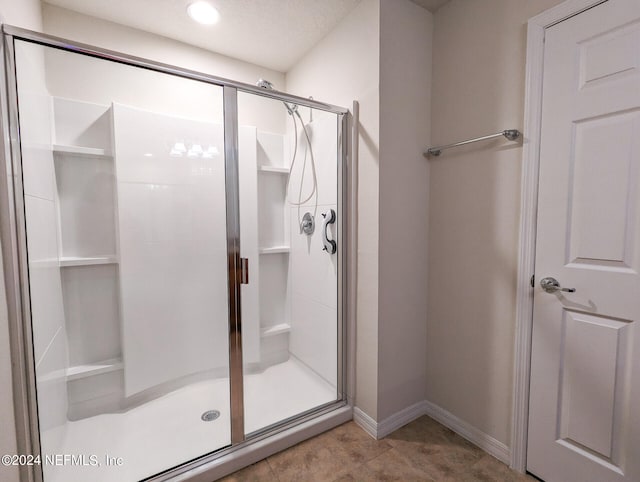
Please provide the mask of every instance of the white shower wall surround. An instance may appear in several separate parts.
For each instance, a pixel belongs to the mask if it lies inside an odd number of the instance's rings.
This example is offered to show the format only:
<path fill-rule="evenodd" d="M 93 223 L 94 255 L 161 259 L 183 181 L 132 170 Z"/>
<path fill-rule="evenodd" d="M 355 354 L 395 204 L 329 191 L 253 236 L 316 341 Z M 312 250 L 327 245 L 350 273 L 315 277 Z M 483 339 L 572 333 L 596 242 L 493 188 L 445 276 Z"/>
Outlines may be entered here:
<path fill-rule="evenodd" d="M 323 214 L 332 209 L 337 212 L 338 165 L 335 161 L 338 154 L 338 122 L 335 115 L 315 110 L 310 118 L 309 109 L 299 108 L 307 129 L 316 164 L 318 199 L 317 207 L 314 196 L 299 208 L 300 218 L 306 211 L 315 216 L 316 229 L 310 237 L 300 231 L 297 203 L 301 187 L 303 200 L 314 190 L 309 146 L 304 131 L 299 126 L 297 160 L 292 171 L 291 164 L 295 147 L 293 123 L 282 102 L 267 100 L 262 103 L 276 104 L 287 118 L 287 135 L 257 130 L 257 171 L 259 264 L 253 263 L 253 269 L 259 270 L 259 296 L 262 358 L 277 362 L 282 360 L 272 356 L 283 351 L 277 347 L 285 343 L 289 352 L 334 387 L 338 385 L 337 352 L 337 254 L 331 255 L 323 250 L 322 236 Z M 248 95 L 239 94 L 239 115 L 249 110 Z M 329 226 L 329 238 L 338 239 L 337 222 Z M 254 154 L 244 151 L 253 144 L 239 147 L 240 158 L 244 159 Z M 241 172 L 241 199 L 250 197 L 242 195 L 242 186 L 248 186 Z M 241 202 L 241 220 L 245 214 Z"/>
<path fill-rule="evenodd" d="M 27 220 L 27 230 L 32 234 L 28 239 L 32 323 L 34 327 L 33 334 L 33 348 L 39 397 L 43 407 L 39 417 L 41 432 L 47 436 L 54 448 L 61 447 L 67 418 L 67 391 L 65 375 L 68 364 L 66 327 L 59 262 L 59 246 L 54 167 L 51 126 L 53 122 L 51 101 L 45 80 L 43 51 L 32 52 L 24 64 L 24 68 L 17 72 L 23 108 L 20 119 L 32 126 L 28 131 L 22 133 L 23 170 L 25 210 L 31 214 Z"/>
<path fill-rule="evenodd" d="M 43 170 L 38 176 L 50 175 L 57 186 L 47 214 L 36 215 L 41 200 L 27 206 L 28 219 L 39 220 L 29 233 L 44 228 L 49 234 L 30 236 L 34 243 L 47 242 L 48 250 L 30 244 L 34 281 L 45 264 L 59 282 L 46 285 L 50 293 L 39 293 L 37 284 L 32 287 L 36 339 L 50 335 L 62 345 L 54 374 L 38 370 L 41 399 L 51 398 L 48 408 L 58 407 L 54 430 L 43 424 L 43 445 L 50 453 L 77 442 L 65 419 L 81 420 L 122 410 L 144 410 L 144 403 L 190 384 L 227 377 L 227 298 L 214 296 L 227 290 L 210 286 L 227 281 L 210 276 L 226 269 L 226 250 L 224 232 L 205 220 L 222 216 L 214 210 L 224 209 L 222 142 L 221 125 L 158 114 L 117 104 L 109 106 L 51 98 L 57 136 L 49 153 L 54 170 Z M 242 234 L 243 251 L 263 252 L 256 268 L 263 267 L 262 282 L 243 287 L 243 328 L 247 374 L 257 373 L 294 355 L 313 378 L 324 379 L 312 407 L 335 399 L 337 380 L 336 352 L 336 258 L 322 251 L 321 221 L 311 238 L 297 232 L 297 209 L 284 203 L 285 171 L 261 169 L 268 166 L 284 168 L 286 143 L 283 135 L 258 132 L 255 127 L 240 127 L 242 213 L 247 225 Z M 258 176 L 264 176 L 281 187 L 270 213 L 278 215 L 279 239 L 273 233 L 263 236 L 291 252 L 272 253 L 258 245 L 258 211 L 270 203 L 258 204 Z M 330 160 L 337 150 L 335 117 L 311 125 L 319 166 L 319 193 L 335 189 L 335 164 L 321 162 L 325 154 Z M 171 151 L 180 141 L 219 153 L 206 158 L 171 155 Z M 59 316 L 53 335 L 44 330 L 52 320 L 52 305 L 47 305 L 46 315 L 38 310 L 39 302 L 50 303 L 58 296 Z M 147 275 L 161 264 L 172 263 L 172 279 Z M 207 229 L 200 251 L 194 250 L 190 232 Z M 256 430 L 277 421 L 248 413 Z M 336 204 L 318 204 L 319 215 Z M 258 313 L 276 316 L 261 324 Z M 219 324 L 211 324 L 210 313 L 218 313 Z M 46 340 L 37 343 L 37 355 L 42 353 Z M 148 293 L 163 294 L 151 300 Z M 113 134 L 102 131 L 112 126 Z"/>
<path fill-rule="evenodd" d="M 185 119 L 114 104 L 109 106 L 53 98 L 54 115 L 60 136 L 54 143 L 61 241 L 60 259 L 69 353 L 68 382 L 71 419 L 76 419 L 142 402 L 171 388 L 205 377 L 227 377 L 226 279 L 212 276 L 226 270 L 226 241 L 223 230 L 206 220 L 223 218 L 224 203 L 222 125 Z M 259 170 L 256 165 L 277 167 L 274 162 L 285 163 L 283 135 L 259 132 L 255 127 L 240 126 L 241 177 L 242 247 L 244 253 L 263 252 L 260 263 L 252 263 L 250 277 L 264 282 L 243 286 L 243 329 L 246 367 L 250 373 L 289 359 L 289 337 L 302 348 L 290 351 L 335 386 L 336 382 L 335 360 L 319 359 L 319 353 L 334 354 L 327 342 L 335 338 L 335 260 L 322 250 L 320 224 L 308 245 L 308 238 L 288 229 L 296 223 L 285 218 L 292 208 L 283 205 L 283 190 L 274 195 L 263 188 L 272 179 L 283 185 L 286 175 Z M 303 310 L 292 322 L 290 311 L 299 309 L 296 300 L 302 295 L 334 309 L 323 318 L 310 320 Z M 291 262 L 285 253 L 269 253 L 269 244 L 258 245 L 258 230 L 263 234 L 260 241 L 291 248 Z M 205 158 L 188 155 L 194 144 L 217 153 Z M 75 143 L 93 129 L 92 144 L 83 151 Z M 155 268 L 170 263 L 171 279 L 153 273 Z M 181 142 L 188 149 L 179 157 L 170 151 Z M 335 155 L 335 139 L 326 143 L 328 155 Z M 99 135 L 97 127 L 112 127 L 113 134 Z M 335 136 L 335 120 L 327 125 L 327 136 Z M 82 197 L 88 190 L 96 194 L 92 202 Z M 196 231 L 203 240 L 201 244 L 189 236 Z M 308 336 L 309 355 L 305 353 L 303 337 Z M 290 291 L 288 280 L 301 277 Z M 75 125 L 69 114 L 88 125 Z M 261 209 L 261 219 L 270 221 L 263 224 L 255 222 Z M 211 314 L 221 322 L 212 326 Z M 319 268 L 328 276 L 313 272 Z M 260 183 L 257 176 L 269 179 Z"/>
<path fill-rule="evenodd" d="M 131 108 L 116 104 L 113 108 L 114 152 L 117 183 L 118 225 L 125 395 L 129 397 L 149 388 L 196 373 L 225 368 L 228 362 L 227 312 L 227 278 L 219 275 L 227 269 L 226 231 L 209 220 L 225 219 L 225 202 L 223 129 L 217 124 L 193 121 Z M 247 319 L 247 335 L 254 332 L 251 321 Z"/>
<path fill-rule="evenodd" d="M 291 242 L 290 268 L 292 311 L 291 353 L 300 359 L 331 384 L 337 387 L 337 330 L 334 321 L 337 317 L 337 256 L 323 251 L 322 231 L 324 219 L 322 215 L 332 209 L 337 212 L 337 167 L 334 161 L 338 149 L 337 122 L 335 116 L 321 112 L 313 112 L 313 120 L 308 122 L 307 127 L 316 163 L 318 197 L 317 208 L 314 197 L 299 208 L 289 203 Z M 298 159 L 296 168 L 291 174 L 289 201 L 297 201 L 299 185 L 302 181 L 303 200 L 311 192 L 313 185 L 310 169 L 310 153 L 307 152 L 307 170 L 302 169 L 302 159 Z M 300 234 L 298 213 L 315 212 L 316 226 L 314 233 L 310 236 Z M 299 131 L 299 156 L 304 157 L 307 146 L 305 134 Z M 329 225 L 329 239 L 336 239 L 341 234 L 337 232 L 337 223 Z M 306 120 L 306 111 L 302 118 Z"/>

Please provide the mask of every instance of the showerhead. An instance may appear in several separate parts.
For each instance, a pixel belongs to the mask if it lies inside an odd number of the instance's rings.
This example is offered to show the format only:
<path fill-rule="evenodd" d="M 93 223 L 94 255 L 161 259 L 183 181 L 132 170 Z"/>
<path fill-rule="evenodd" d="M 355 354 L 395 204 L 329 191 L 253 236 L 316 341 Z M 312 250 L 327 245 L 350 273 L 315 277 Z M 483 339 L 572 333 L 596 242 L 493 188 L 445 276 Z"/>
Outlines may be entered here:
<path fill-rule="evenodd" d="M 270 81 L 260 78 L 256 84 L 257 87 L 262 88 L 268 90 L 275 90 L 273 85 Z M 290 104 L 283 102 L 289 114 L 292 115 L 297 112 L 298 105 L 294 104 Z"/>
<path fill-rule="evenodd" d="M 260 78 L 256 84 L 257 87 L 263 88 L 267 90 L 274 90 L 274 86 L 273 85 L 270 81 Z"/>

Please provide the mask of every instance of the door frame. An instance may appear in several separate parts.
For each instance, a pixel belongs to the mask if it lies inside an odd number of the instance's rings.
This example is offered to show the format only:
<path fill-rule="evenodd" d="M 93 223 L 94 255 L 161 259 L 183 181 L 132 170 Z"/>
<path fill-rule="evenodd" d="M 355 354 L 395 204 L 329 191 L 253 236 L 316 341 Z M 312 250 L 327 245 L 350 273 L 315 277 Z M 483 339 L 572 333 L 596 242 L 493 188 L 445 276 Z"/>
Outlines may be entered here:
<path fill-rule="evenodd" d="M 529 404 L 533 317 L 533 295 L 532 278 L 535 274 L 535 255 L 536 245 L 541 119 L 543 92 L 544 43 L 546 29 L 580 13 L 608 1 L 609 0 L 568 0 L 529 19 L 527 25 L 527 37 L 525 91 L 524 141 L 522 163 L 520 220 L 515 334 L 511 437 L 511 468 L 520 472 L 526 472 Z"/>
<path fill-rule="evenodd" d="M 221 87 L 223 92 L 225 139 L 225 174 L 227 233 L 231 415 L 231 445 L 155 475 L 150 480 L 163 480 L 183 474 L 202 475 L 208 480 L 222 476 L 351 419 L 354 388 L 353 369 L 354 350 L 355 300 L 353 289 L 355 278 L 355 191 L 350 190 L 356 183 L 353 154 L 350 148 L 353 133 L 349 132 L 350 112 L 343 107 L 231 80 L 4 24 L 0 31 L 0 159 L 0 207 L 0 238 L 8 316 L 14 416 L 18 454 L 41 454 L 31 320 L 30 297 L 24 203 L 14 40 L 21 40 L 61 50 L 198 81 Z M 337 315 L 338 399 L 285 420 L 245 437 L 243 423 L 243 378 L 240 297 L 240 246 L 237 130 L 238 126 L 237 92 L 248 93 L 333 113 L 337 118 L 338 219 L 340 235 L 338 241 L 338 306 Z M 20 481 L 42 481 L 41 465 L 19 466 Z M 229 455 L 227 463 L 221 459 Z"/>

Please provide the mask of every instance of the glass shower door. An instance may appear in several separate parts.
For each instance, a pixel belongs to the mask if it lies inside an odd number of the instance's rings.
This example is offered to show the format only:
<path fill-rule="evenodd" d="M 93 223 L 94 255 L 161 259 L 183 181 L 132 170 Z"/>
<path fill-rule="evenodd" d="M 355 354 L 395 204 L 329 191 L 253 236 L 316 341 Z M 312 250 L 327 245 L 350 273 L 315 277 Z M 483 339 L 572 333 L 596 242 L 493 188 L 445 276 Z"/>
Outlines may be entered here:
<path fill-rule="evenodd" d="M 241 91 L 238 95 L 238 136 L 241 243 L 242 256 L 250 258 L 250 284 L 242 287 L 242 328 L 243 338 L 245 434 L 255 434 L 336 402 L 342 398 L 341 353 L 342 334 L 340 286 L 342 253 L 340 192 L 342 160 L 342 115 Z"/>
<path fill-rule="evenodd" d="M 223 107 L 223 87 L 15 39 L 15 52 L 22 166 L 24 215 L 28 256 L 28 275 L 42 463 L 45 481 L 136 480 L 148 477 L 231 444 L 231 416 L 229 378 L 229 299 Z"/>

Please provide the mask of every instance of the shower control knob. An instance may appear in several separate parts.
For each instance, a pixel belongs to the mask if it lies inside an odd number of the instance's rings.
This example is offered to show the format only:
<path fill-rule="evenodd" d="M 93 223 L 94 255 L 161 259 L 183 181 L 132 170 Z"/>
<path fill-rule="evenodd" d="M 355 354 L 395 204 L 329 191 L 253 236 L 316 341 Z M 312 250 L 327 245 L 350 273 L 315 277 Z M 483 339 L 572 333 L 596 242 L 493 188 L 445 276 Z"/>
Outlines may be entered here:
<path fill-rule="evenodd" d="M 303 233 L 307 235 L 312 235 L 315 229 L 315 222 L 313 216 L 308 211 L 303 217 L 303 219 L 301 225 L 301 233 Z"/>

